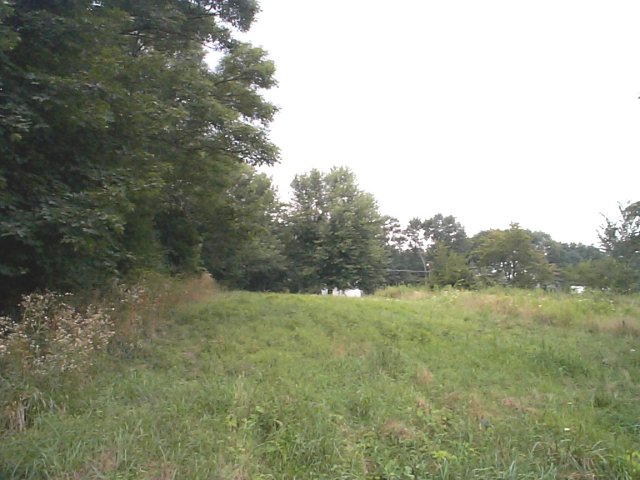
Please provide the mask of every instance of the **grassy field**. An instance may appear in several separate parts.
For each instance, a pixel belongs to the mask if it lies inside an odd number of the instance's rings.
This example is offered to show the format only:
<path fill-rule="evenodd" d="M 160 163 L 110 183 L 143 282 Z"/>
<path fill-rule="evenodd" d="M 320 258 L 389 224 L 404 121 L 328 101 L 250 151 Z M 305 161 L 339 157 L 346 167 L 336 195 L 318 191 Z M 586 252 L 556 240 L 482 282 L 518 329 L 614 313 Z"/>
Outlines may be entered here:
<path fill-rule="evenodd" d="M 58 408 L 41 410 L 24 432 L 5 431 L 0 438 L 0 478 L 5 479 L 313 479 L 553 479 L 640 479 L 640 297 L 576 296 L 498 290 L 483 292 L 428 292 L 396 287 L 362 299 L 276 294 L 226 293 L 176 309 L 154 339 L 104 357 L 93 376 L 56 393 Z"/>

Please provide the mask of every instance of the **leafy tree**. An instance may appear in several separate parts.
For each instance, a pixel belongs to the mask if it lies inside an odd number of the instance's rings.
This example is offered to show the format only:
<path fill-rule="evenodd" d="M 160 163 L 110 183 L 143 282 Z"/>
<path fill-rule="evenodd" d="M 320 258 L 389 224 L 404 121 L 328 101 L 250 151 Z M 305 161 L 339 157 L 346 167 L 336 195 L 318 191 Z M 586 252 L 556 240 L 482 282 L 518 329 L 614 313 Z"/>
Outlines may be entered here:
<path fill-rule="evenodd" d="M 270 179 L 264 174 L 257 174 L 253 168 L 247 166 L 238 170 L 234 176 L 234 183 L 227 189 L 228 202 L 222 210 L 229 218 L 208 225 L 204 235 L 203 250 L 204 265 L 214 276 L 233 288 L 253 290 L 277 290 L 282 288 L 286 273 L 286 259 L 284 255 L 283 227 L 281 222 L 282 208 Z M 220 224 L 227 226 L 222 231 Z"/>
<path fill-rule="evenodd" d="M 479 270 L 480 277 L 489 283 L 522 288 L 529 288 L 539 285 L 543 285 L 552 279 L 552 271 L 543 253 L 535 248 L 532 236 L 527 232 L 514 223 L 508 230 L 492 230 L 479 233 L 472 240 L 475 246 L 470 256 Z"/>
<path fill-rule="evenodd" d="M 408 265 L 416 270 L 421 270 L 425 272 L 425 280 L 429 271 L 428 260 L 428 253 L 432 243 L 430 238 L 424 228 L 424 222 L 420 218 L 414 217 L 409 221 L 407 226 L 403 233 L 405 240 L 406 250 L 412 254 L 404 257 L 413 257 L 413 259 L 419 259 L 419 263 L 414 261 Z"/>
<path fill-rule="evenodd" d="M 599 233 L 601 244 L 605 252 L 607 253 L 629 272 L 628 280 L 625 290 L 640 290 L 640 201 L 623 206 L 620 204 L 619 209 L 620 219 L 605 219 L 605 224 Z"/>
<path fill-rule="evenodd" d="M 353 172 L 346 168 L 333 168 L 327 175 L 313 169 L 309 174 L 296 176 L 292 184 L 293 199 L 287 221 L 289 239 L 287 251 L 291 265 L 291 287 L 298 291 L 313 291 L 325 286 L 341 288 L 358 287 L 370 291 L 383 283 L 388 262 L 385 246 L 385 219 L 379 214 L 376 202 L 372 195 L 362 191 L 357 184 Z"/>
<path fill-rule="evenodd" d="M 123 275 L 135 269 L 168 264 L 176 271 L 192 270 L 201 264 L 200 254 L 205 225 L 218 215 L 230 177 L 241 163 L 270 164 L 277 160 L 278 150 L 268 141 L 268 125 L 277 109 L 262 98 L 261 90 L 273 86 L 274 67 L 262 50 L 234 39 L 234 31 L 248 29 L 258 9 L 253 0 L 148 0 L 58 1 L 0 2 L 0 303 L 10 302 L 19 293 L 39 287 L 68 288 L 98 284 L 113 275 Z M 204 61 L 205 44 L 219 52 L 221 59 L 213 71 Z"/>
<path fill-rule="evenodd" d="M 384 218 L 380 215 L 375 198 L 370 194 L 359 189 L 353 172 L 346 168 L 333 168 L 325 177 L 325 183 L 329 208 L 328 223 L 323 245 L 326 256 L 326 261 L 321 271 L 322 278 L 332 285 L 342 288 L 358 286 L 367 291 L 371 291 L 383 283 L 387 263 L 384 232 Z"/>
<path fill-rule="evenodd" d="M 533 232 L 527 231 L 532 237 L 535 248 L 544 254 L 552 269 L 554 276 L 553 282 L 558 286 L 568 287 L 569 284 L 575 284 L 576 282 L 574 267 L 583 262 L 591 260 L 601 259 L 604 255 L 599 249 L 595 247 L 577 243 L 564 243 L 553 240 L 549 234 L 542 232 Z"/>
<path fill-rule="evenodd" d="M 468 239 L 464 227 L 458 222 L 454 216 L 444 216 L 441 214 L 437 214 L 430 219 L 426 219 L 423 223 L 424 235 L 431 246 L 441 245 L 446 246 L 448 249 L 458 253 L 465 253 L 468 249 Z"/>
<path fill-rule="evenodd" d="M 465 255 L 452 251 L 444 242 L 436 244 L 430 267 L 429 284 L 440 287 L 447 286 L 464 287 L 468 288 L 474 284 L 473 275 L 468 265 Z"/>
<path fill-rule="evenodd" d="M 393 285 L 421 283 L 425 281 L 425 275 L 424 268 L 419 256 L 414 252 L 406 248 L 408 239 L 398 219 L 391 217 L 385 217 L 385 228 L 387 258 L 389 258 L 389 268 L 386 276 L 385 283 Z"/>
<path fill-rule="evenodd" d="M 451 253 L 457 254 L 450 258 L 457 263 L 464 259 L 464 255 L 468 248 L 468 239 L 463 226 L 452 216 L 445 216 L 438 214 L 424 221 L 417 217 L 410 220 L 403 233 L 405 241 L 401 248 L 402 252 L 396 255 L 403 259 L 410 269 L 425 271 L 424 281 L 429 281 L 432 285 L 440 285 L 442 280 L 444 253 L 445 251 L 447 259 Z M 441 270 L 437 279 L 431 278 L 433 266 L 439 247 L 446 247 L 439 253 L 438 266 Z M 450 283 L 448 279 L 442 286 Z"/>
<path fill-rule="evenodd" d="M 290 265 L 289 274 L 290 288 L 295 291 L 314 291 L 326 284 L 326 280 L 321 277 L 321 267 L 327 260 L 327 252 L 323 245 L 326 235 L 329 211 L 329 207 L 326 197 L 326 188 L 323 174 L 314 168 L 308 174 L 296 176 L 292 182 L 293 197 L 289 207 L 286 219 L 287 229 L 287 242 L 286 250 Z"/>
<path fill-rule="evenodd" d="M 567 268 L 565 274 L 568 281 L 574 285 L 581 285 L 600 290 L 612 290 L 620 292 L 626 292 L 630 290 L 630 285 L 633 285 L 634 277 L 636 273 L 627 265 L 611 256 L 604 256 L 599 258 L 586 260 L 578 263 Z"/>

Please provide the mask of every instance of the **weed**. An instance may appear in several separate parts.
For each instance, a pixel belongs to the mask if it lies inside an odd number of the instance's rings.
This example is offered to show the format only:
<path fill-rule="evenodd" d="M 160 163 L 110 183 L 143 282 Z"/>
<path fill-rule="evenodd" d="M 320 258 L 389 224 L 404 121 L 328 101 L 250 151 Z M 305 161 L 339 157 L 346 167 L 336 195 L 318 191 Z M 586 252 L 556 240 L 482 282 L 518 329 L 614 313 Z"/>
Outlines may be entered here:
<path fill-rule="evenodd" d="M 431 381 L 433 376 L 430 370 L 426 368 L 421 368 L 418 372 L 416 378 L 416 382 L 421 386 L 427 386 Z"/>
<path fill-rule="evenodd" d="M 8 318 L 0 318 L 0 361 L 18 367 L 22 372 L 41 376 L 67 372 L 85 367 L 92 363 L 92 356 L 95 351 L 104 350 L 115 332 L 111 318 L 101 309 L 91 305 L 83 313 L 64 301 L 66 296 L 51 293 L 26 295 L 21 304 L 22 313 L 19 321 L 13 321 Z"/>
<path fill-rule="evenodd" d="M 2 411 L 2 422 L 6 431 L 23 432 L 41 412 L 54 410 L 58 405 L 54 399 L 52 390 L 70 386 L 70 381 L 87 370 L 96 360 L 96 353 L 105 350 L 114 333 L 112 320 L 103 309 L 91 305 L 82 312 L 68 303 L 69 296 L 50 293 L 25 295 L 21 304 L 21 316 L 19 320 L 0 318 L 0 365 L 3 373 L 0 379 L 0 407 Z"/>

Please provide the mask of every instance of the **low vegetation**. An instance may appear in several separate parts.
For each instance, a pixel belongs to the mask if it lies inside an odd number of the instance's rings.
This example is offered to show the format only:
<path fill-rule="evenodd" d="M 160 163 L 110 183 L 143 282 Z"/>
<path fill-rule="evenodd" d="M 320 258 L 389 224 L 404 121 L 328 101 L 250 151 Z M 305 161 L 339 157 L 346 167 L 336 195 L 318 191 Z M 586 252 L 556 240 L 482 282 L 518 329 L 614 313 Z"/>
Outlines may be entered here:
<path fill-rule="evenodd" d="M 190 478 L 251 479 L 309 478 L 378 479 L 512 478 L 631 479 L 640 476 L 640 423 L 637 404 L 640 393 L 640 298 L 602 294 L 576 296 L 498 289 L 483 292 L 431 291 L 409 288 L 391 288 L 361 299 L 297 295 L 218 292 L 204 278 L 191 287 L 200 293 L 181 300 L 179 309 L 151 307 L 150 296 L 115 313 L 117 329 L 141 312 L 149 312 L 141 341 L 112 337 L 107 355 L 97 353 L 82 375 L 69 371 L 63 391 L 52 385 L 23 383 L 20 400 L 27 413 L 21 427 L 10 421 L 13 403 L 3 402 L 3 430 L 0 449 L 0 477 L 36 479 L 125 478 L 154 479 Z M 174 284 L 172 304 L 187 291 Z"/>

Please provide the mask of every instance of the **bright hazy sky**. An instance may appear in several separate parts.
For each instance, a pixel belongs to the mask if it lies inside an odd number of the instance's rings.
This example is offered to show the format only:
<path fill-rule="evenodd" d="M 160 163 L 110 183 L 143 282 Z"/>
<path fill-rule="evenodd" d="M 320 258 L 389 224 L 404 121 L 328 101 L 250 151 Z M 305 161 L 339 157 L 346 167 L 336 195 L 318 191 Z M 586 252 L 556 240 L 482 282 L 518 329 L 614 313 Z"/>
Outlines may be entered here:
<path fill-rule="evenodd" d="M 282 164 L 266 169 L 285 198 L 294 175 L 315 168 L 326 171 L 332 166 L 348 165 L 356 174 L 361 188 L 376 195 L 382 213 L 397 217 L 404 222 L 414 216 L 427 218 L 439 213 L 455 215 L 471 235 L 488 228 L 506 228 L 514 220 L 527 229 L 545 231 L 558 241 L 595 243 L 603 214 L 615 216 L 618 202 L 640 201 L 640 0 L 529 0 L 399 0 L 395 2 L 372 0 L 260 0 L 262 11 L 246 39 L 266 49 L 276 64 L 279 87 L 265 95 L 282 109 L 272 126 L 272 139 L 282 150 Z"/>

